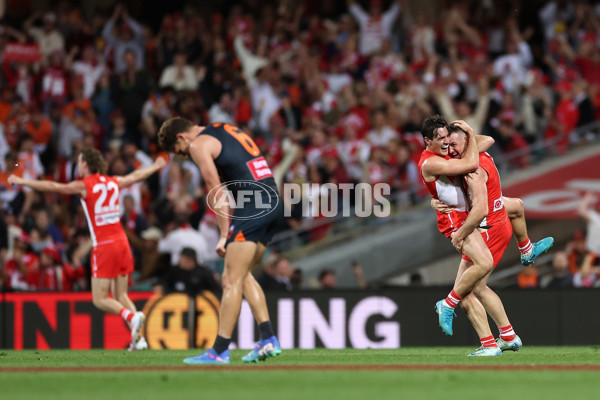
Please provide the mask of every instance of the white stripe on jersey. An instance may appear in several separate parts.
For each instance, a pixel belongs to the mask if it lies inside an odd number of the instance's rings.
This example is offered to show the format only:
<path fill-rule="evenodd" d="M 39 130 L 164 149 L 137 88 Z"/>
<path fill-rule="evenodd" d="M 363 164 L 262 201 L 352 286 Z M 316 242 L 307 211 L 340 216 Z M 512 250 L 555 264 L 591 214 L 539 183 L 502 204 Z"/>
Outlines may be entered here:
<path fill-rule="evenodd" d="M 90 217 L 84 199 L 80 198 L 81 203 L 85 214 L 89 229 L 91 238 L 93 243 L 93 246 L 96 247 L 97 245 L 96 237 Z"/>

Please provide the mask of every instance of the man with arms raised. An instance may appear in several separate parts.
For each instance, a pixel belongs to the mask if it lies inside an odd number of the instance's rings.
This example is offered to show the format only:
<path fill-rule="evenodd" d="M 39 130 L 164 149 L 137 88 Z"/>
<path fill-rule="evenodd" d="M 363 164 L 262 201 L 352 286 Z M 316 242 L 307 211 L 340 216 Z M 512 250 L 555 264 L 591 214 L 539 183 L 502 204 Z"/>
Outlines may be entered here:
<path fill-rule="evenodd" d="M 130 325 L 132 338 L 129 350 L 147 349 L 147 343 L 140 333 L 145 314 L 137 311 L 134 304 L 127 295 L 128 279 L 134 268 L 133 258 L 127 237 L 120 221 L 119 190 L 145 179 L 162 168 L 167 162 L 159 157 L 151 166 L 139 169 L 125 176 L 106 176 L 107 165 L 99 151 L 91 148 L 84 148 L 78 157 L 77 166 L 81 179 L 66 184 L 45 180 L 33 180 L 23 179 L 11 174 L 8 183 L 26 186 L 40 191 L 79 196 L 86 216 L 93 244 L 91 257 L 92 271 L 91 285 L 94 305 L 103 311 L 121 316 Z M 108 296 L 112 291 L 113 297 Z"/>

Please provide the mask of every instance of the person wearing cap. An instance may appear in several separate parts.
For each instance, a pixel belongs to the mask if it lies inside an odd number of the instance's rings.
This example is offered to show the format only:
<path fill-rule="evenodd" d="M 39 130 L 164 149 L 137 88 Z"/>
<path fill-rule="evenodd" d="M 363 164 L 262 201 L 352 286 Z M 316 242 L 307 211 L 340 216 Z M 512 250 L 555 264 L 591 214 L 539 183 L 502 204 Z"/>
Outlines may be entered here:
<path fill-rule="evenodd" d="M 155 290 L 159 293 L 166 294 L 177 292 L 185 293 L 191 296 L 194 296 L 206 290 L 216 293 L 220 290 L 219 285 L 212 271 L 196 262 L 197 256 L 196 251 L 192 248 L 188 247 L 184 247 L 179 254 L 179 259 L 177 265 L 173 268 L 169 268 L 162 277 L 158 285 L 155 286 Z"/>
<path fill-rule="evenodd" d="M 40 10 L 31 15 L 24 23 L 24 31 L 33 37 L 39 44 L 40 53 L 47 58 L 52 53 L 56 51 L 64 51 L 65 47 L 63 35 L 56 29 L 56 14 L 52 12 L 47 12 L 43 14 Z M 42 28 L 34 27 L 33 23 L 39 19 L 42 18 Z"/>

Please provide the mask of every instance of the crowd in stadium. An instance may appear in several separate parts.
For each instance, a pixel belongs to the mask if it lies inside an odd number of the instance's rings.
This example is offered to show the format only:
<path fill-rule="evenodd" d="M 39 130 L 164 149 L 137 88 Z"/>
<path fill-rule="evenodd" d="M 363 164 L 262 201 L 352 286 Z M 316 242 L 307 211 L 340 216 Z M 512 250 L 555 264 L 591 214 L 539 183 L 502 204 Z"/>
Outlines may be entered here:
<path fill-rule="evenodd" d="M 0 197 L 3 213 L 0 229 L 1 284 L 8 289 L 69 290 L 89 287 L 85 258 L 92 246 L 78 199 L 40 193 L 7 184 L 9 174 L 67 182 L 78 178 L 75 160 L 81 148 L 91 146 L 103 151 L 111 175 L 121 175 L 151 163 L 160 154 L 155 133 L 166 118 L 179 115 L 204 125 L 219 121 L 236 124 L 254 138 L 279 179 L 278 183 L 390 183 L 395 207 L 403 208 L 418 202 L 424 193 L 415 165 L 424 146 L 419 128 L 424 117 L 438 113 L 450 120 L 463 119 L 477 131 L 495 137 L 497 151 L 518 156 L 509 158 L 512 168 L 526 168 L 530 162 L 529 145 L 553 138 L 555 155 L 567 151 L 570 132 L 600 118 L 600 6 L 586 2 L 472 1 L 446 1 L 439 10 L 417 9 L 412 1 L 348 1 L 348 5 L 333 2 L 299 1 L 261 2 L 258 8 L 245 7 L 241 1 L 218 13 L 191 6 L 163 17 L 159 27 L 150 25 L 121 4 L 97 8 L 90 17 L 76 1 L 58 1 L 51 11 L 34 10 L 29 2 L 7 2 L 0 26 Z M 157 275 L 167 264 L 176 265 L 183 248 L 193 248 L 199 263 L 214 267 L 217 257 L 213 250 L 219 236 L 214 213 L 207 209 L 199 170 L 190 161 L 172 160 L 159 175 L 122 192 L 123 222 L 134 250 L 138 281 Z M 298 228 L 321 215 L 303 216 L 293 211 L 288 227 Z"/>

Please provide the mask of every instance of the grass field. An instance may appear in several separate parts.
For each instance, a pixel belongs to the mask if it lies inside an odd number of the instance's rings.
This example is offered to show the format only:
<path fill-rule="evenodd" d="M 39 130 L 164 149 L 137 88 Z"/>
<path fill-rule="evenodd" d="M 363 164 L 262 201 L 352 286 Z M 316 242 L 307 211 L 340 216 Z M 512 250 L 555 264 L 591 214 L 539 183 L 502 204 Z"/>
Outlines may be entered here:
<path fill-rule="evenodd" d="M 328 399 L 358 400 L 401 399 L 491 399 L 513 400 L 517 399 L 572 400 L 600 398 L 600 347 L 527 347 L 516 353 L 505 353 L 502 357 L 484 358 L 465 357 L 472 348 L 447 347 L 443 348 L 409 348 L 394 350 L 286 350 L 278 357 L 259 364 L 246 366 L 239 361 L 245 351 L 233 350 L 231 367 L 200 367 L 184 366 L 182 359 L 199 351 L 150 351 L 129 353 L 125 351 L 16 351 L 0 350 L 0 399 L 14 400 L 55 399 L 65 400 L 76 399 L 188 399 L 301 399 L 305 400 Z"/>

